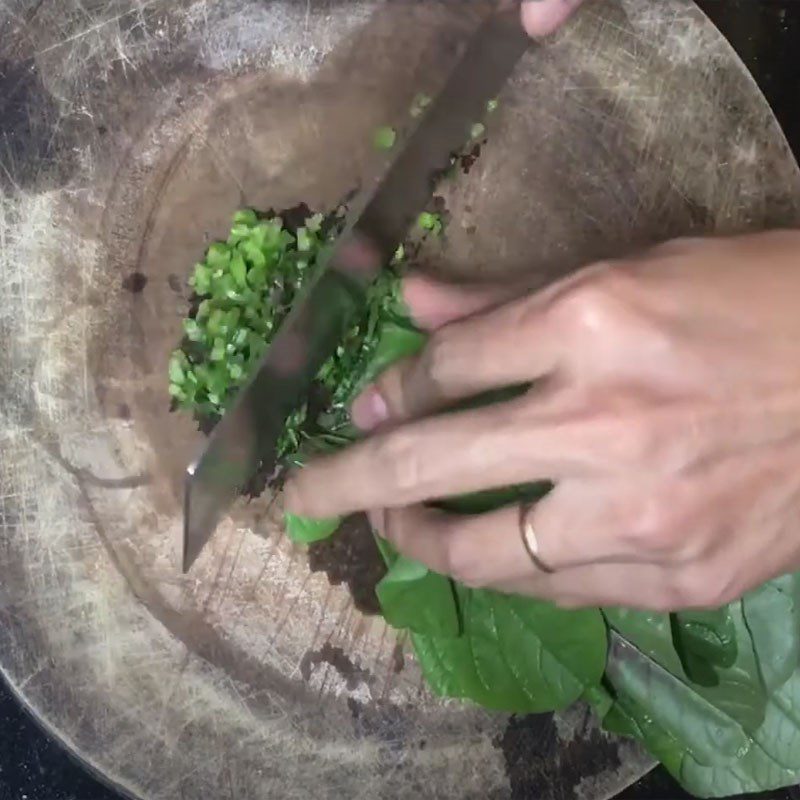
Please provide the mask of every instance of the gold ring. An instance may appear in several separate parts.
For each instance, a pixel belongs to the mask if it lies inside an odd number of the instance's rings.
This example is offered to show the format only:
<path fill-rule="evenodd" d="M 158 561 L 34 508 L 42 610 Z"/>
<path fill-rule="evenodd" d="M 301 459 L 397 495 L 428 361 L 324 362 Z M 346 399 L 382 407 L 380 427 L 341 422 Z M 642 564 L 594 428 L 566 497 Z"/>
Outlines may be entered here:
<path fill-rule="evenodd" d="M 539 554 L 539 544 L 534 527 L 529 518 L 533 505 L 524 503 L 520 505 L 519 527 L 522 540 L 524 547 L 534 565 L 542 572 L 546 574 L 551 574 L 555 571 L 543 562 Z"/>

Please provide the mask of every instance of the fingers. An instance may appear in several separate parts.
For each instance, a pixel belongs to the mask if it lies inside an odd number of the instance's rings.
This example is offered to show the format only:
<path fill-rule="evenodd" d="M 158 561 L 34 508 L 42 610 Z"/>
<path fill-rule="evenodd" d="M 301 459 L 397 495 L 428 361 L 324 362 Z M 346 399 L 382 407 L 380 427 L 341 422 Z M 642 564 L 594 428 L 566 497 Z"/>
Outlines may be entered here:
<path fill-rule="evenodd" d="M 523 546 L 519 530 L 519 510 L 516 506 L 477 516 L 457 516 L 419 506 L 373 513 L 369 517 L 377 533 L 391 542 L 401 554 L 423 563 L 435 572 L 451 576 L 461 584 L 474 588 L 492 588 L 507 593 L 531 596 L 552 601 L 564 607 L 619 606 L 664 611 L 693 607 L 710 607 L 720 598 L 702 584 L 713 583 L 701 573 L 652 563 L 597 563 L 571 567 L 560 567 L 551 573 L 544 573 L 535 566 Z M 709 565 L 705 570 L 713 575 L 720 568 Z M 555 567 L 551 555 L 547 566 Z"/>
<path fill-rule="evenodd" d="M 634 530 L 643 503 L 622 503 L 619 488 L 604 481 L 566 481 L 560 484 L 521 517 L 519 504 L 488 513 L 470 516 L 442 512 L 419 505 L 401 509 L 387 510 L 373 521 L 378 531 L 396 545 L 402 553 L 423 563 L 436 571 L 449 574 L 468 585 L 505 586 L 519 579 L 537 575 L 522 539 L 522 526 L 528 522 L 536 542 L 538 556 L 547 567 L 557 572 L 595 564 L 630 564 L 671 565 L 669 555 L 661 551 L 659 540 L 647 544 L 644 531 L 640 536 Z"/>
<path fill-rule="evenodd" d="M 395 508 L 480 490 L 535 481 L 593 474 L 606 466 L 601 447 L 593 457 L 581 442 L 585 437 L 581 424 L 569 425 L 557 419 L 535 420 L 524 398 L 475 410 L 418 421 L 391 432 L 375 435 L 334 455 L 318 458 L 291 477 L 286 488 L 287 509 L 296 514 L 324 518 L 371 508 Z"/>
<path fill-rule="evenodd" d="M 519 508 L 515 506 L 480 515 L 470 516 L 455 515 L 418 505 L 400 510 L 389 510 L 370 515 L 373 526 L 380 535 L 392 542 L 400 553 L 424 564 L 434 571 L 451 576 L 463 584 L 473 586 L 488 586 L 498 582 L 498 575 L 509 581 L 528 581 L 538 573 L 531 560 L 527 557 L 519 532 Z"/>
<path fill-rule="evenodd" d="M 550 575 L 538 575 L 527 580 L 510 581 L 497 588 L 505 593 L 525 595 L 551 601 L 562 607 L 571 608 L 600 606 L 609 607 L 625 607 L 643 610 L 672 611 L 690 607 L 700 607 L 697 603 L 691 602 L 690 597 L 682 592 L 680 575 L 673 570 L 659 565 L 647 564 L 622 564 L 610 563 L 568 568 Z"/>
<path fill-rule="evenodd" d="M 558 29 L 581 4 L 584 0 L 523 0 L 521 9 L 523 26 L 532 37 L 536 38 L 548 35 Z"/>
<path fill-rule="evenodd" d="M 452 323 L 435 332 L 420 355 L 402 361 L 386 371 L 353 405 L 353 420 L 361 429 L 370 430 L 386 422 L 396 423 L 425 416 L 452 407 L 457 401 L 475 396 L 489 390 L 531 382 L 550 373 L 555 369 L 561 349 L 561 340 L 550 328 L 547 317 L 529 296 L 480 315 Z"/>
<path fill-rule="evenodd" d="M 432 331 L 452 322 L 486 310 L 525 293 L 525 285 L 512 282 L 482 286 L 476 285 L 459 285 L 442 282 L 420 275 L 411 275 L 403 280 L 403 297 L 414 321 L 421 329 Z"/>

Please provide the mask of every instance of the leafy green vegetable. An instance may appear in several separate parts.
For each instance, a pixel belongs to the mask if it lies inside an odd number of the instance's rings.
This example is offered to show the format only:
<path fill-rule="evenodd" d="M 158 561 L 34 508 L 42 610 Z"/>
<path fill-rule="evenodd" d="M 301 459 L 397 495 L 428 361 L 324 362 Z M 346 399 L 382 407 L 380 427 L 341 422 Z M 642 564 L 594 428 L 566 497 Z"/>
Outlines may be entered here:
<path fill-rule="evenodd" d="M 735 662 L 737 654 L 737 644 L 734 624 L 728 608 L 710 610 L 686 611 L 671 615 L 673 638 L 685 672 L 692 681 L 703 685 L 712 686 L 719 682 L 715 667 L 730 667 Z"/>
<path fill-rule="evenodd" d="M 286 513 L 284 517 L 287 534 L 294 543 L 309 544 L 329 538 L 341 525 L 341 518 L 335 518 L 318 520 Z"/>
<path fill-rule="evenodd" d="M 376 130 L 373 141 L 375 148 L 381 150 L 389 150 L 393 148 L 395 144 L 397 136 L 396 132 L 392 127 L 384 126 Z"/>
<path fill-rule="evenodd" d="M 795 574 L 780 577 L 746 594 L 741 601 L 744 619 L 756 653 L 763 684 L 769 693 L 781 687 L 797 669 L 800 658 L 800 604 L 798 594 L 800 590 L 800 577 Z"/>
<path fill-rule="evenodd" d="M 457 585 L 456 590 L 465 633 L 459 638 L 412 635 L 416 653 L 428 683 L 439 695 L 468 698 L 490 709 L 533 713 L 564 708 L 581 696 L 587 688 L 599 682 L 605 664 L 606 634 L 601 615 L 597 610 L 565 611 L 544 602 L 485 590 L 471 590 Z"/>
<path fill-rule="evenodd" d="M 748 735 L 737 720 L 710 700 L 697 687 L 665 667 L 650 654 L 643 651 L 613 631 L 606 675 L 616 694 L 629 699 L 636 708 L 646 709 L 646 716 L 694 755 L 698 762 L 709 765 L 726 763 L 738 757 L 748 745 Z M 663 655 L 666 646 L 657 648 Z M 653 637 L 645 636 L 648 642 Z"/>
<path fill-rule="evenodd" d="M 461 631 L 452 581 L 448 578 L 433 572 L 418 562 L 401 556 L 394 561 L 387 574 L 377 585 L 376 591 L 386 621 L 395 628 L 408 629 L 419 634 L 441 637 L 456 637 Z"/>
<path fill-rule="evenodd" d="M 747 745 L 736 760 L 723 766 L 705 766 L 689 753 L 685 753 L 677 770 L 672 763 L 666 764 L 675 777 L 691 792 L 704 797 L 722 797 L 734 794 L 771 790 L 800 782 L 800 673 L 796 672 L 774 693 L 768 702 L 764 722 L 750 737 Z"/>
<path fill-rule="evenodd" d="M 740 604 L 731 604 L 728 608 L 738 641 L 735 660 L 728 667 L 714 666 L 716 681 L 713 686 L 694 683 L 687 675 L 673 642 L 672 631 L 668 615 L 624 610 L 604 610 L 605 618 L 617 635 L 617 641 L 629 644 L 636 648 L 636 654 L 617 648 L 621 658 L 613 662 L 610 658 L 607 674 L 617 691 L 624 691 L 641 705 L 644 700 L 638 693 L 643 674 L 651 684 L 659 680 L 660 692 L 649 694 L 649 708 L 654 719 L 658 720 L 661 713 L 671 714 L 678 709 L 677 725 L 692 725 L 691 709 L 698 709 L 698 717 L 715 720 L 716 730 L 734 731 L 731 741 L 738 738 L 738 743 L 733 749 L 734 755 L 741 745 L 742 728 L 755 729 L 763 720 L 767 700 L 749 634 L 743 620 Z M 691 731 L 680 735 L 663 720 L 661 725 L 682 741 L 688 742 Z M 720 743 L 719 753 L 725 753 L 724 746 Z"/>
<path fill-rule="evenodd" d="M 737 756 L 722 764 L 704 765 L 690 751 L 686 744 L 670 734 L 656 722 L 650 712 L 650 703 L 639 705 L 628 696 L 618 697 L 604 718 L 604 728 L 619 735 L 636 736 L 688 791 L 702 797 L 724 797 L 735 794 L 770 790 L 797 783 L 800 779 L 800 673 L 796 671 L 769 699 L 763 723 L 748 736 Z M 708 725 L 708 719 L 695 719 L 692 724 L 699 726 Z"/>

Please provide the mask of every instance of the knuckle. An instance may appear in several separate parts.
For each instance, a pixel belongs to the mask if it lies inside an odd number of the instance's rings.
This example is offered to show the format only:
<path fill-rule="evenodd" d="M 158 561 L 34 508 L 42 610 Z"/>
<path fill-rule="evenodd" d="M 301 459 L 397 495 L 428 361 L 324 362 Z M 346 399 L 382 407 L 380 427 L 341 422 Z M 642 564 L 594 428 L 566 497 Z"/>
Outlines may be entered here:
<path fill-rule="evenodd" d="M 453 382 L 453 378 L 457 376 L 461 363 L 460 342 L 451 329 L 445 328 L 434 334 L 419 361 L 418 369 L 422 377 L 436 396 L 448 400 L 448 388 Z"/>
<path fill-rule="evenodd" d="M 610 454 L 619 466 L 627 469 L 646 466 L 648 472 L 665 476 L 676 476 L 685 472 L 695 464 L 701 456 L 700 446 L 681 418 L 671 418 L 668 410 L 656 406 L 643 408 L 623 415 L 615 415 L 609 424 L 608 446 Z"/>
<path fill-rule="evenodd" d="M 422 462 L 414 439 L 401 430 L 380 440 L 376 440 L 373 446 L 375 456 L 374 461 L 386 470 L 386 475 L 389 483 L 401 502 L 419 486 L 423 478 Z"/>
<path fill-rule="evenodd" d="M 649 461 L 659 449 L 661 437 L 658 430 L 653 426 L 645 414 L 636 414 L 615 416 L 611 426 L 611 435 L 609 439 L 609 444 L 613 450 L 617 461 L 621 465 L 627 467 L 637 466 Z"/>
<path fill-rule="evenodd" d="M 619 314 L 619 290 L 625 279 L 621 271 L 608 265 L 597 265 L 597 271 L 590 279 L 580 283 L 557 299 L 551 310 L 557 321 L 568 330 L 595 334 L 615 325 Z"/>
<path fill-rule="evenodd" d="M 683 539 L 681 527 L 676 523 L 673 505 L 661 496 L 653 496 L 642 501 L 634 511 L 627 527 L 627 536 L 637 549 L 655 555 L 671 555 L 681 546 Z"/>

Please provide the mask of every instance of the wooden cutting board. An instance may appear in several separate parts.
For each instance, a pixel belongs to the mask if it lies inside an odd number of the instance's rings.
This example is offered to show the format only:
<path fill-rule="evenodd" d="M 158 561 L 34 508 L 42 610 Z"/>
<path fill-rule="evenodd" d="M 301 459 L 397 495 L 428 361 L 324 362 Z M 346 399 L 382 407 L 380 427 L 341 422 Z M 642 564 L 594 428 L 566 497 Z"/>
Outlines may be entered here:
<path fill-rule="evenodd" d="M 326 1 L 176 0 L 18 0 L 0 19 L 0 669 L 35 715 L 97 771 L 144 800 L 312 797 L 609 798 L 649 768 L 651 762 L 634 746 L 602 735 L 583 707 L 554 717 L 510 718 L 431 698 L 403 641 L 362 608 L 357 573 L 336 586 L 281 534 L 277 510 L 264 500 L 236 508 L 188 577 L 177 570 L 181 471 L 199 442 L 190 422 L 168 412 L 166 366 L 187 305 L 186 275 L 209 241 L 225 234 L 231 213 L 240 206 L 329 209 L 376 171 L 371 132 L 379 125 L 406 126 L 412 96 L 436 90 L 477 19 L 466 4 Z M 530 52 L 503 94 L 478 162 L 440 190 L 452 218 L 444 241 L 423 253 L 427 267 L 453 275 L 490 278 L 527 271 L 538 286 L 585 263 L 679 234 L 751 230 L 798 222 L 800 174 L 765 100 L 720 34 L 688 0 L 592 2 L 558 38 Z M 346 548 L 316 555 L 326 569 L 361 563 L 357 535 Z"/>

